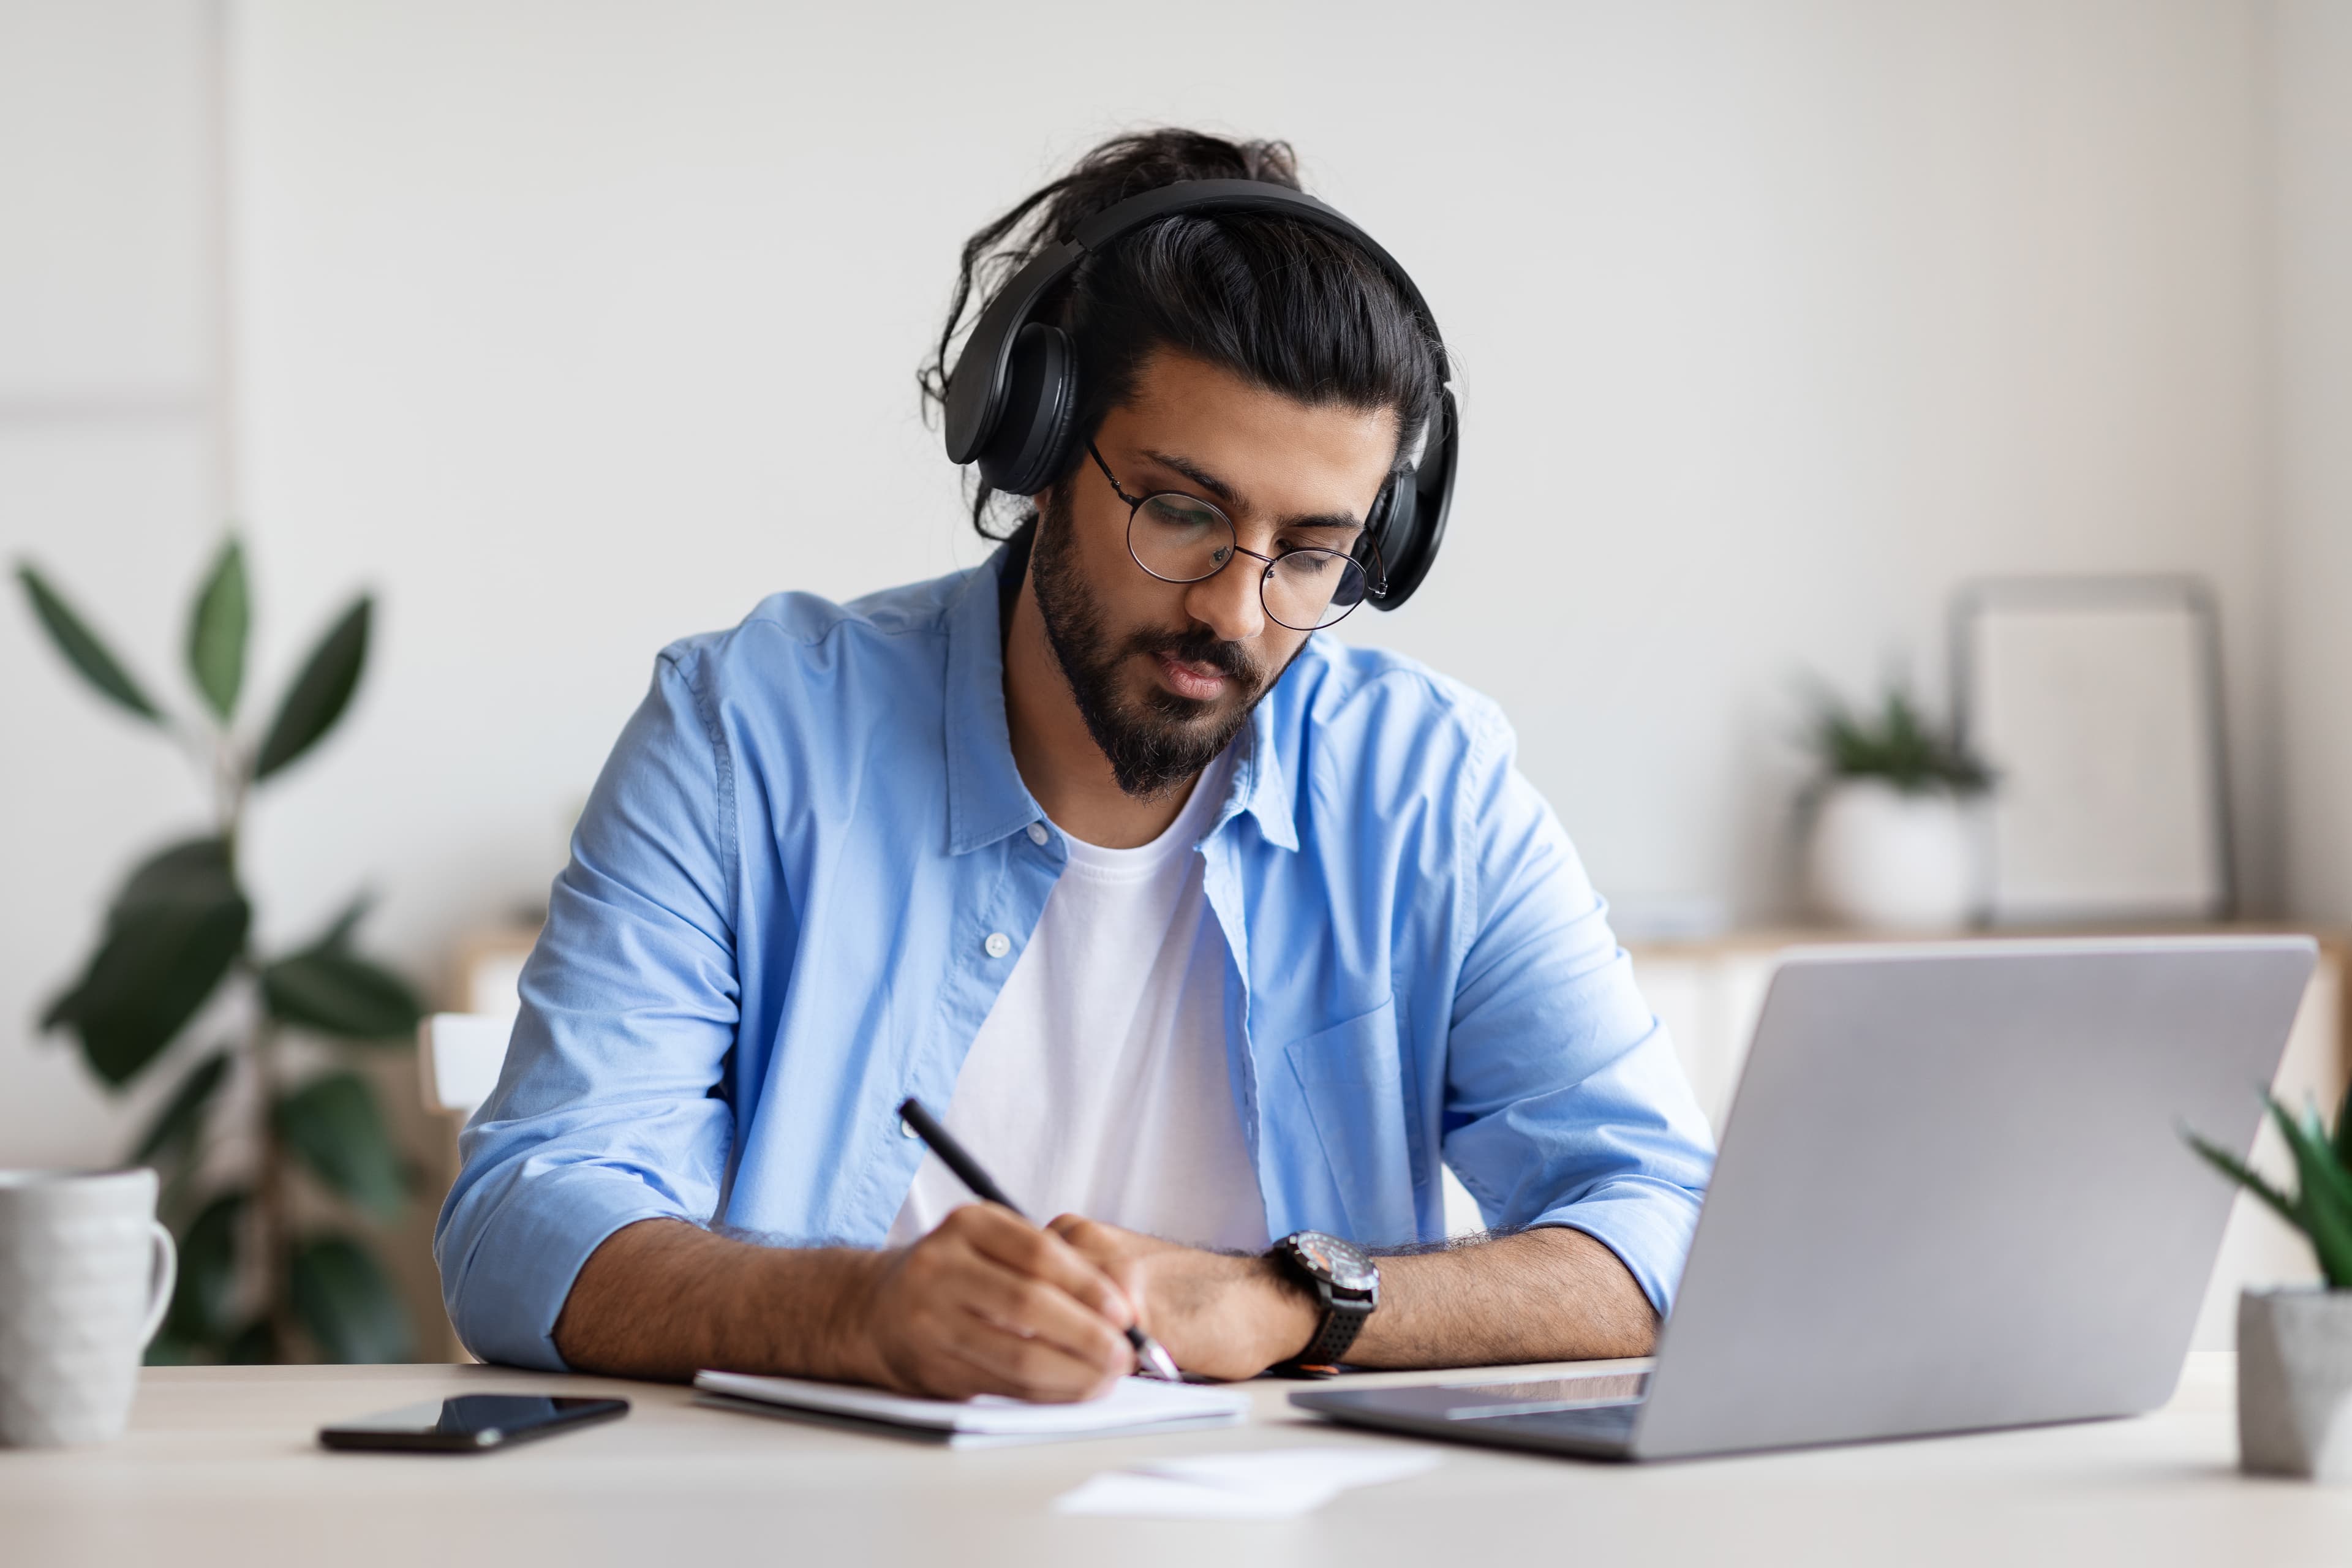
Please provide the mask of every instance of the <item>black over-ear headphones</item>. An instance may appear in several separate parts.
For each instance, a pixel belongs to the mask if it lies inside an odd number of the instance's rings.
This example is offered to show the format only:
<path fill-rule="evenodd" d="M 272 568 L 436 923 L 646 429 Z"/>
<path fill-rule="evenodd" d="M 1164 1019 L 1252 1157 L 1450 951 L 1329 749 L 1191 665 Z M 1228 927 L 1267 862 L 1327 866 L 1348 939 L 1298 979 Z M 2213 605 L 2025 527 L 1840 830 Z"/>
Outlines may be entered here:
<path fill-rule="evenodd" d="M 977 461 L 982 483 L 1013 495 L 1034 495 L 1075 462 L 1073 423 L 1077 404 L 1076 355 L 1067 332 L 1031 318 L 1039 302 L 1087 257 L 1131 231 L 1171 214 L 1225 211 L 1276 214 L 1315 225 L 1353 242 L 1383 268 L 1437 341 L 1435 321 L 1410 277 L 1381 246 L 1336 210 L 1299 191 L 1257 180 L 1220 179 L 1174 183 L 1120 202 L 1078 226 L 1072 237 L 1044 251 L 1004 285 L 980 317 L 949 378 L 944 421 L 947 456 L 958 465 Z M 1402 605 L 1425 576 L 1443 540 L 1456 468 L 1459 426 L 1451 385 L 1444 385 L 1418 462 L 1392 477 L 1375 502 L 1366 527 L 1375 605 L 1391 610 Z M 1451 377 L 1442 342 L 1438 340 L 1440 382 Z"/>

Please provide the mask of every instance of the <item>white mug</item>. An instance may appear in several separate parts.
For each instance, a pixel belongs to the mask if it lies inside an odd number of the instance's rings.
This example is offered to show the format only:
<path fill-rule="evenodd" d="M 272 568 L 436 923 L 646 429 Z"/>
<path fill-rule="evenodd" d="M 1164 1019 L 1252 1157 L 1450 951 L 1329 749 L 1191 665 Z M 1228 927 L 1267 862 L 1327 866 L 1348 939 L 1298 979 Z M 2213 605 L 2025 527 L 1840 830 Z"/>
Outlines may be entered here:
<path fill-rule="evenodd" d="M 155 1217 L 158 1179 L 151 1169 L 100 1173 L 0 1171 L 0 1446 L 47 1447 L 105 1441 L 121 1434 L 127 1420 L 142 1354 L 170 1304 L 177 1272 L 173 1238 Z"/>

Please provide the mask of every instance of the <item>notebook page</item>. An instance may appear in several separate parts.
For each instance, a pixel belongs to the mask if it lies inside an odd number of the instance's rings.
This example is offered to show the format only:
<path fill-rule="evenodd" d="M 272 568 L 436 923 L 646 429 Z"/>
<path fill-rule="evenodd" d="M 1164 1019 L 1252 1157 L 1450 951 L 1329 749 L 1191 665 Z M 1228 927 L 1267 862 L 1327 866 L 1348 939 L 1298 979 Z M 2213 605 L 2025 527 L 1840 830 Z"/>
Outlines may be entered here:
<path fill-rule="evenodd" d="M 1191 1422 L 1217 1417 L 1239 1418 L 1248 1408 L 1248 1396 L 1236 1392 L 1131 1377 L 1123 1379 L 1104 1398 L 1074 1404 L 1037 1405 L 987 1394 L 969 1401 L 931 1400 L 846 1384 L 705 1370 L 694 1379 L 697 1388 L 763 1402 L 939 1431 L 979 1435 L 1034 1436 L 1085 1433 L 1169 1422 Z"/>

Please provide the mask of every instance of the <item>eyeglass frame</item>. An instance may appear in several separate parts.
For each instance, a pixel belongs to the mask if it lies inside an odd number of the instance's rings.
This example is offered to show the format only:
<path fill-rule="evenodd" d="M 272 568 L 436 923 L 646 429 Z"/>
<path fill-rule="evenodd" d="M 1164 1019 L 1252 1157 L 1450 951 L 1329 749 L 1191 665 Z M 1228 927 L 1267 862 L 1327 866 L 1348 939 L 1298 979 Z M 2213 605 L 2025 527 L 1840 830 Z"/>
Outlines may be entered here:
<path fill-rule="evenodd" d="M 1259 581 L 1260 606 L 1269 620 L 1287 629 L 1311 633 L 1338 626 L 1369 599 L 1387 597 L 1385 563 L 1368 528 L 1361 536 L 1361 542 L 1370 549 L 1373 560 L 1370 567 L 1349 552 L 1304 545 L 1271 557 L 1240 545 L 1238 526 L 1220 505 L 1181 490 L 1154 490 L 1139 497 L 1129 495 L 1117 479 L 1091 438 L 1086 448 L 1118 498 L 1130 508 L 1126 543 L 1131 561 L 1154 580 L 1185 586 L 1216 578 L 1232 563 L 1232 555 L 1208 573 L 1192 579 L 1167 579 L 1142 562 L 1134 545 L 1135 520 L 1143 505 L 1161 496 L 1173 497 L 1193 506 L 1204 508 L 1224 522 L 1233 540 L 1232 551 L 1265 563 Z M 1364 594 L 1336 618 L 1313 627 L 1297 627 L 1276 616 L 1265 595 L 1275 568 L 1284 559 L 1305 552 L 1335 556 L 1361 572 L 1365 578 Z"/>

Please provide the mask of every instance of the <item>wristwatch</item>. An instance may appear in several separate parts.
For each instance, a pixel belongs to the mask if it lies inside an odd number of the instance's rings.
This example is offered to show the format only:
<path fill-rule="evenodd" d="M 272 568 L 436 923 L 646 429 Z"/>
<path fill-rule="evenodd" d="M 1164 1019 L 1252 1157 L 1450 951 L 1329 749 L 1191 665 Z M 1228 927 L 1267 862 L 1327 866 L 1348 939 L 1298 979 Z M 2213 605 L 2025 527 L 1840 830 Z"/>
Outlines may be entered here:
<path fill-rule="evenodd" d="M 1308 1366 L 1330 1366 L 1339 1363 L 1379 1303 L 1379 1272 L 1371 1256 L 1349 1241 L 1320 1231 L 1302 1230 L 1276 1242 L 1269 1255 L 1307 1283 L 1319 1300 L 1324 1312 L 1317 1334 L 1293 1363 Z"/>

